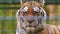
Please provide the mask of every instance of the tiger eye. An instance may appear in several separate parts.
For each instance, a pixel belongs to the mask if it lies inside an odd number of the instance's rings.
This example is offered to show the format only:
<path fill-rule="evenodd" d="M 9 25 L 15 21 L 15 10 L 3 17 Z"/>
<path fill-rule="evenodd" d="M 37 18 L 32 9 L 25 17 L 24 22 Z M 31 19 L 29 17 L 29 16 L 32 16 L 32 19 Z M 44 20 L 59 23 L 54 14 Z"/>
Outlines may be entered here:
<path fill-rule="evenodd" d="M 40 12 L 41 16 L 43 13 L 44 12 Z"/>
<path fill-rule="evenodd" d="M 27 15 L 27 12 L 23 12 L 22 16 L 23 14 L 23 16 Z"/>
<path fill-rule="evenodd" d="M 39 12 L 36 12 L 35 10 L 34 14 L 35 16 L 39 16 Z"/>

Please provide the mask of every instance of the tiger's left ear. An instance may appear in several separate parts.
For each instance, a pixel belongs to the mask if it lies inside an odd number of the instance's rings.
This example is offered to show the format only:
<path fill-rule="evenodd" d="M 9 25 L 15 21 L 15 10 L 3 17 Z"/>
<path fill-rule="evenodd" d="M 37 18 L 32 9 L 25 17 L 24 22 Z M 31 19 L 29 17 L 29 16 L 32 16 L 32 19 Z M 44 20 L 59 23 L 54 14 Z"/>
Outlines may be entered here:
<path fill-rule="evenodd" d="M 44 6 L 45 0 L 37 0 L 40 2 L 37 2 L 41 5 L 39 6 Z"/>

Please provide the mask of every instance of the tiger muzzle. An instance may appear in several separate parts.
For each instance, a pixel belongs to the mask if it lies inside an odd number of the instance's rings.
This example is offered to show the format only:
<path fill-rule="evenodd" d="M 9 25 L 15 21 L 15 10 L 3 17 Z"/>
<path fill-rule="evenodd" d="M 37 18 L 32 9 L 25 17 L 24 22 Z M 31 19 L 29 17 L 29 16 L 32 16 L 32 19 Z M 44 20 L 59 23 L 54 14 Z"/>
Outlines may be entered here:
<path fill-rule="evenodd" d="M 29 24 L 33 23 L 34 20 L 33 19 L 31 20 L 27 20 L 27 21 Z"/>
<path fill-rule="evenodd" d="M 33 16 L 29 16 L 25 17 L 26 22 L 30 25 L 25 26 L 28 27 L 34 27 L 38 26 L 38 21 L 35 19 L 38 19 Z"/>
<path fill-rule="evenodd" d="M 30 24 L 34 22 L 34 17 L 32 16 L 27 16 L 26 15 L 25 20 Z"/>

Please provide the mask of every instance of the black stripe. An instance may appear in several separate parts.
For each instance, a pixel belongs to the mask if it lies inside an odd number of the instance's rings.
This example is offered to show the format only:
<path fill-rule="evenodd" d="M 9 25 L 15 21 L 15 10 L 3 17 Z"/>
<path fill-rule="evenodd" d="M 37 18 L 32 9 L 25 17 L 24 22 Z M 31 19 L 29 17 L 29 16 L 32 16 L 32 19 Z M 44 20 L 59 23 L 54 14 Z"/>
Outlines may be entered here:
<path fill-rule="evenodd" d="M 55 28 L 53 26 L 54 34 L 56 34 Z"/>
<path fill-rule="evenodd" d="M 49 34 L 49 25 L 46 25 L 46 29 L 48 34 Z"/>

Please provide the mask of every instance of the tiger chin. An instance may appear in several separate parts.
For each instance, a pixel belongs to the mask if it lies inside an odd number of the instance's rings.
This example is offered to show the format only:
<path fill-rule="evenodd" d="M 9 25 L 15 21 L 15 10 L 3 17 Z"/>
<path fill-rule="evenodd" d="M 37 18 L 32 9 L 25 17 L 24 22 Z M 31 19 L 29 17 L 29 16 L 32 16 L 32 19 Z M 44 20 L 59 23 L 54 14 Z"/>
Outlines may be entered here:
<path fill-rule="evenodd" d="M 38 2 L 34 1 L 26 2 L 26 3 L 21 1 L 21 8 L 17 11 L 16 15 L 17 21 L 17 27 L 16 34 L 60 34 L 58 28 L 56 28 L 56 26 L 49 25 L 45 23 L 46 19 L 46 13 L 44 9 L 42 7 L 43 3 L 42 5 L 43 0 L 42 2 Z M 41 0 L 39 0 L 39 1 L 40 1 Z"/>

